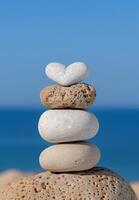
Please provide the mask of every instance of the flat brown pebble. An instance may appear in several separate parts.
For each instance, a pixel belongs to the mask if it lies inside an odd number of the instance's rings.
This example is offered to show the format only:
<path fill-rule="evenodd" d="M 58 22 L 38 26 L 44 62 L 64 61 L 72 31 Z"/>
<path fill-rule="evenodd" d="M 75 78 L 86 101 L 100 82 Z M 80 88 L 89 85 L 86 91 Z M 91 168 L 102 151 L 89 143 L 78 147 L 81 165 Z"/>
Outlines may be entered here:
<path fill-rule="evenodd" d="M 134 192 L 128 183 L 122 178 L 111 170 L 104 168 L 97 167 L 92 169 L 85 172 L 71 173 L 52 173 L 48 171 L 43 173 L 38 174 L 27 178 L 23 178 L 18 181 L 11 184 L 7 186 L 4 190 L 0 191 L 0 200 L 137 200 Z"/>
<path fill-rule="evenodd" d="M 54 85 L 46 87 L 40 92 L 40 97 L 42 104 L 46 107 L 50 109 L 59 108 L 72 108 L 81 109 L 85 109 L 91 105 L 94 101 L 96 97 L 96 90 L 90 85 L 82 83 L 78 83 L 80 84 L 77 84 L 66 87 L 58 85 Z"/>

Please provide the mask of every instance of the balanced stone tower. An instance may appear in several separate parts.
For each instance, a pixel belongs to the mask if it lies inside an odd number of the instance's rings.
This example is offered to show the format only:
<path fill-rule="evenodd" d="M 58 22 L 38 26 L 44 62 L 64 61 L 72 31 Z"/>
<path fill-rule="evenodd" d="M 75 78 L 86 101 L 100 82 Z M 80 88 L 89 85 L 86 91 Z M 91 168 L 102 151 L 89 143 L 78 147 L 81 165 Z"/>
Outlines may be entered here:
<path fill-rule="evenodd" d="M 0 188 L 0 200 L 137 200 L 136 196 L 129 184 L 121 177 L 113 171 L 103 167 L 95 167 L 100 159 L 100 152 L 97 146 L 85 141 L 88 139 L 92 138 L 97 134 L 99 127 L 98 119 L 94 115 L 84 110 L 94 102 L 96 95 L 96 91 L 92 86 L 80 82 L 86 78 L 89 72 L 87 66 L 83 63 L 77 62 L 70 65 L 66 68 L 63 64 L 57 63 L 50 63 L 46 68 L 46 73 L 49 78 L 57 82 L 57 85 L 48 86 L 42 90 L 40 95 L 42 103 L 50 110 L 44 112 L 40 118 L 38 126 L 40 134 L 44 140 L 55 144 L 49 147 L 42 152 L 40 156 L 40 164 L 44 170 L 44 172 L 31 176 L 22 178 L 21 180 L 14 182 L 6 187 L 2 190 Z"/>
<path fill-rule="evenodd" d="M 58 85 L 49 86 L 43 89 L 40 94 L 41 101 L 43 105 L 50 109 L 42 114 L 40 118 L 38 128 L 39 128 L 39 132 L 43 139 L 49 142 L 57 144 L 45 149 L 40 156 L 40 164 L 44 170 L 48 170 L 52 172 L 61 172 L 82 171 L 90 169 L 96 166 L 96 165 L 100 159 L 100 151 L 96 145 L 83 140 L 92 139 L 97 133 L 99 128 L 99 124 L 97 119 L 95 115 L 84 110 L 94 102 L 96 95 L 96 90 L 90 85 L 80 82 L 85 79 L 89 73 L 87 66 L 81 62 L 77 62 L 70 65 L 65 69 L 65 65 L 58 63 L 51 63 L 46 66 L 46 75 L 51 79 L 57 83 Z"/>

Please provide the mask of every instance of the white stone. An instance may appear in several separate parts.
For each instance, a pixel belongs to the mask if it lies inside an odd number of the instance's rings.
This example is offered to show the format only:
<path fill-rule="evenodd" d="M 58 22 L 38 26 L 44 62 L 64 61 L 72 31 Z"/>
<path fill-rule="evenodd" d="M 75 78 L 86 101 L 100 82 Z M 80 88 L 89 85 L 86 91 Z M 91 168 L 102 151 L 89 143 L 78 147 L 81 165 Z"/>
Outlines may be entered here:
<path fill-rule="evenodd" d="M 41 116 L 38 125 L 39 132 L 42 138 L 47 141 L 50 142 L 55 143 L 68 142 L 75 141 L 79 141 L 92 138 L 93 137 L 97 134 L 99 128 L 99 124 L 97 119 L 95 115 L 83 110 L 60 109 L 59 109 L 54 109 L 56 110 L 49 110 L 44 112 Z"/>
<path fill-rule="evenodd" d="M 78 171 L 82 171 L 87 170 L 93 168 L 97 164 L 100 159 L 100 151 L 96 145 L 86 142 L 78 142 L 74 143 L 60 144 L 54 145 L 46 149 L 40 154 L 40 159 L 39 157 L 40 164 L 43 169 L 48 170 L 54 172 L 63 172 Z"/>
<path fill-rule="evenodd" d="M 48 77 L 59 84 L 65 86 L 71 85 L 79 82 L 85 79 L 87 76 L 89 72 L 87 66 L 82 62 L 76 62 L 69 65 L 70 66 L 65 67 L 65 65 L 60 63 L 51 63 L 46 66 L 45 72 Z"/>

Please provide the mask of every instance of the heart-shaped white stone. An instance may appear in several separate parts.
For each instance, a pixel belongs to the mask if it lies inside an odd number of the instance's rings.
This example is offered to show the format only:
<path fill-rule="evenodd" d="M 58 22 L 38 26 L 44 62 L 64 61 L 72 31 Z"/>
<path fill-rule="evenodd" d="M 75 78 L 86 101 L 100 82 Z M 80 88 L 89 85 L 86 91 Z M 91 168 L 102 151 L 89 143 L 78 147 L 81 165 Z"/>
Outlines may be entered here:
<path fill-rule="evenodd" d="M 46 66 L 45 72 L 48 77 L 59 84 L 65 86 L 71 85 L 79 82 L 85 79 L 89 73 L 89 71 L 86 65 L 82 62 L 76 62 L 69 65 L 70 66 L 65 67 L 65 65 L 60 63 L 51 63 Z"/>

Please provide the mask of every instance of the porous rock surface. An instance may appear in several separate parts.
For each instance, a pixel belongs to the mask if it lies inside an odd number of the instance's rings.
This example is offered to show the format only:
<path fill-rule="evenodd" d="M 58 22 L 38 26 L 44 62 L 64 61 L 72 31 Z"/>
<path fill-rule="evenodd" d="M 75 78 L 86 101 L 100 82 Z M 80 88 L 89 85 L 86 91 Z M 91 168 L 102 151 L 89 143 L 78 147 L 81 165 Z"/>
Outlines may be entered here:
<path fill-rule="evenodd" d="M 14 183 L 6 187 L 0 194 L 0 199 L 3 200 L 136 200 L 136 197 L 131 187 L 119 176 L 115 173 L 108 169 L 102 168 L 94 168 L 85 172 L 67 173 L 52 173 L 48 171 L 31 177 L 26 178 L 22 178 L 21 180 Z"/>
<path fill-rule="evenodd" d="M 29 175 L 29 174 L 22 173 L 22 172 L 17 170 L 11 169 L 12 170 L 8 170 L 0 173 L 0 190 L 1 190 L 8 185 L 14 181 L 16 181 L 20 179 L 22 177 Z"/>
<path fill-rule="evenodd" d="M 44 106 L 51 109 L 56 108 L 71 108 L 84 109 L 91 105 L 94 101 L 96 97 L 96 90 L 91 86 L 87 84 L 82 83 L 78 83 L 80 84 L 77 84 L 66 87 L 58 85 L 54 85 L 46 87 L 41 91 L 40 96 L 41 101 Z"/>

